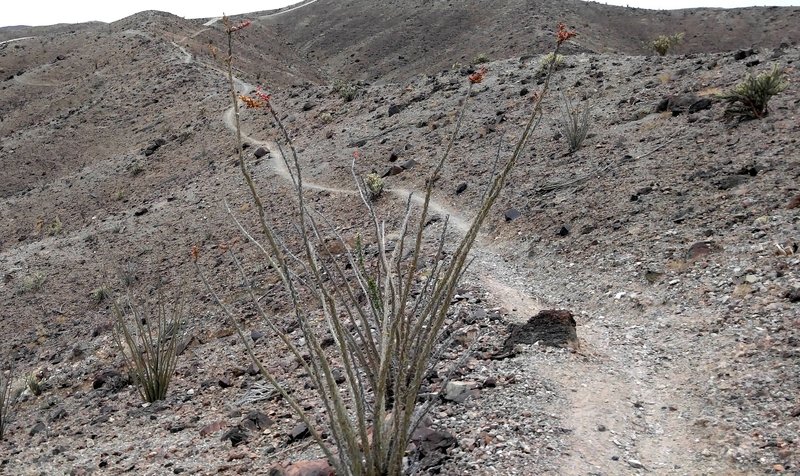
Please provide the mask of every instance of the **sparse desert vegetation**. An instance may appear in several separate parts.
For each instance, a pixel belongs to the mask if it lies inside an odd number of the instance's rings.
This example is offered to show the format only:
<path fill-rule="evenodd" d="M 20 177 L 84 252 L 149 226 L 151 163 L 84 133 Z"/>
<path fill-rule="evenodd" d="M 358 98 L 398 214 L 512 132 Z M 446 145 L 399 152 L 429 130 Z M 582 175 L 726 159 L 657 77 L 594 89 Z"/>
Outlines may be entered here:
<path fill-rule="evenodd" d="M 651 11 L 591 3 L 469 2 L 463 4 L 317 0 L 291 11 L 197 20 L 149 10 L 110 24 L 0 28 L 0 60 L 0 281 L 2 380 L 14 386 L 1 403 L 2 430 L 0 474 L 90 474 L 409 474 L 791 474 L 800 468 L 796 357 L 800 284 L 798 253 L 797 120 L 800 9 L 796 7 Z M 665 29 L 686 32 L 680 45 L 657 57 L 650 41 Z M 565 41 L 574 27 L 579 33 L 550 55 L 554 37 Z M 178 293 L 186 299 L 181 312 L 172 312 Z"/>
<path fill-rule="evenodd" d="M 684 38 L 685 34 L 682 32 L 671 35 L 660 35 L 650 42 L 651 47 L 659 56 L 664 56 L 672 50 L 678 45 L 682 43 Z"/>
<path fill-rule="evenodd" d="M 729 104 L 728 114 L 753 118 L 763 118 L 768 112 L 768 104 L 771 98 L 785 90 L 788 85 L 783 70 L 775 64 L 769 72 L 763 72 L 757 75 L 749 74 L 746 79 L 731 90 L 721 94 L 720 98 Z"/>

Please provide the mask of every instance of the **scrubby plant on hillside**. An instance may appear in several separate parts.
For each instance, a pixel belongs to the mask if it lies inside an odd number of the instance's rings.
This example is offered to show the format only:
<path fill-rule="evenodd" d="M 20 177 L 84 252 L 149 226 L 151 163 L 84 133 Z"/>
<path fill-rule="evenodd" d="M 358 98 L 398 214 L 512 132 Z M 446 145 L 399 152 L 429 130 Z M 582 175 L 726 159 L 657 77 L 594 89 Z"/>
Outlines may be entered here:
<path fill-rule="evenodd" d="M 169 308 L 163 293 L 159 291 L 156 304 L 149 306 L 135 303 L 129 294 L 126 304 L 115 302 L 113 306 L 114 324 L 114 339 L 123 357 L 133 380 L 143 400 L 147 403 L 165 399 L 177 362 L 177 352 L 180 326 L 184 315 L 184 299 L 180 295 Z"/>
<path fill-rule="evenodd" d="M 591 122 L 590 109 L 588 106 L 574 107 L 566 95 L 562 95 L 563 103 L 563 109 L 559 124 L 562 134 L 567 140 L 569 148 L 569 152 L 572 153 L 578 150 L 587 136 Z"/>
<path fill-rule="evenodd" d="M 351 82 L 346 81 L 338 79 L 333 82 L 331 87 L 334 92 L 347 103 L 355 99 L 358 95 L 360 91 L 357 85 Z"/>
<path fill-rule="evenodd" d="M 558 70 L 564 66 L 564 56 L 556 53 L 557 52 L 550 52 L 542 57 L 539 62 L 539 65 L 537 73 L 538 76 L 544 76 L 548 74 L 551 70 Z"/>
<path fill-rule="evenodd" d="M 473 60 L 473 64 L 479 65 L 484 63 L 488 63 L 489 59 L 488 55 L 484 53 L 479 53 Z"/>
<path fill-rule="evenodd" d="M 672 49 L 683 41 L 684 33 L 682 32 L 672 35 L 660 35 L 650 42 L 650 46 L 659 56 L 664 56 Z"/>
<path fill-rule="evenodd" d="M 247 229 L 226 202 L 227 211 L 243 235 L 277 275 L 302 338 L 298 340 L 286 333 L 250 285 L 252 280 L 232 248 L 226 250 L 249 294 L 250 304 L 245 312 L 255 310 L 302 368 L 319 396 L 318 404 L 325 411 L 327 429 L 320 429 L 315 418 L 289 389 L 258 358 L 240 323 L 239 312 L 220 297 L 202 269 L 200 247 L 191 249 L 194 266 L 210 294 L 239 335 L 256 366 L 308 428 L 309 432 L 339 476 L 398 476 L 404 472 L 404 461 L 412 434 L 436 399 L 419 399 L 422 381 L 435 364 L 445 337 L 449 307 L 468 262 L 468 256 L 483 223 L 542 117 L 542 100 L 547 94 L 555 63 L 551 63 L 546 80 L 531 104 L 530 116 L 521 133 L 513 153 L 489 180 L 489 187 L 468 230 L 448 254 L 447 219 L 440 235 L 427 236 L 434 183 L 446 164 L 462 124 L 475 84 L 481 83 L 487 74 L 485 67 L 470 75 L 456 124 L 444 152 L 434 165 L 420 198 L 402 196 L 406 203 L 393 249 L 387 249 L 387 231 L 360 179 L 354 192 L 360 198 L 371 226 L 359 232 L 355 249 L 351 249 L 328 218 L 311 209 L 304 195 L 303 172 L 296 150 L 269 95 L 258 90 L 255 96 L 237 95 L 233 74 L 233 34 L 248 24 L 233 25 L 225 18 L 228 41 L 227 67 L 240 169 L 257 213 L 257 233 Z M 255 183 L 243 152 L 239 101 L 249 108 L 264 111 L 277 126 L 280 134 L 278 157 L 290 170 L 294 193 L 296 237 L 279 235 L 268 212 L 271 208 Z M 324 244 L 327 235 L 334 235 L 346 250 L 336 255 Z M 559 25 L 555 54 L 574 33 Z M 336 367 L 343 369 L 344 379 L 337 378 Z M 423 268 L 428 279 L 418 279 Z"/>
<path fill-rule="evenodd" d="M 784 77 L 784 71 L 775 64 L 771 70 L 754 76 L 749 74 L 744 81 L 728 92 L 722 94 L 718 96 L 729 104 L 726 114 L 752 118 L 762 118 L 768 114 L 768 103 L 771 98 L 786 89 L 787 83 Z"/>
<path fill-rule="evenodd" d="M 385 184 L 382 178 L 376 173 L 373 172 L 368 174 L 364 178 L 364 186 L 369 197 L 369 198 L 373 200 L 379 198 L 383 192 Z"/>
<path fill-rule="evenodd" d="M 28 293 L 34 293 L 42 290 L 47 279 L 47 275 L 42 272 L 36 271 L 23 277 L 22 281 L 21 286 L 18 292 L 21 294 Z"/>

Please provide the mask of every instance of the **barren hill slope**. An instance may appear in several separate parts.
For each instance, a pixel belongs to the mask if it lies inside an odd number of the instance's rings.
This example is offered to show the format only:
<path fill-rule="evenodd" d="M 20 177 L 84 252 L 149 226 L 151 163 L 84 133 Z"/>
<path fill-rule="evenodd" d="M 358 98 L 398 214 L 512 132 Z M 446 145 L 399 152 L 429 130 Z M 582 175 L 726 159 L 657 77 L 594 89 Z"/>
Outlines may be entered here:
<path fill-rule="evenodd" d="M 302 55 L 317 62 L 332 75 L 346 79 L 405 78 L 419 72 L 433 73 L 457 62 L 467 64 L 480 54 L 496 59 L 544 53 L 549 47 L 548 30 L 560 20 L 579 29 L 582 34 L 571 47 L 575 51 L 602 53 L 649 54 L 647 44 L 657 35 L 685 32 L 685 43 L 676 50 L 681 53 L 717 52 L 752 47 L 776 47 L 782 42 L 800 42 L 800 8 L 699 9 L 660 11 L 626 8 L 581 1 L 516 0 L 497 2 L 465 0 L 380 0 L 320 0 L 303 8 L 265 20 L 265 24 L 273 27 L 283 41 Z"/>
<path fill-rule="evenodd" d="M 454 377 L 474 391 L 466 401 L 438 400 L 431 415 L 434 427 L 454 437 L 454 444 L 424 461 L 410 453 L 416 474 L 490 475 L 791 473 L 800 470 L 800 260 L 799 47 L 777 44 L 797 41 L 796 9 L 711 10 L 659 13 L 575 3 L 504 2 L 504 8 L 482 8 L 490 2 L 316 2 L 275 17 L 260 18 L 235 36 L 237 92 L 265 84 L 301 156 L 308 204 L 332 221 L 321 247 L 368 237 L 363 212 L 354 199 L 351 166 L 356 149 L 355 174 L 384 174 L 387 192 L 374 203 L 389 227 L 396 226 L 407 192 L 421 190 L 454 129 L 458 107 L 469 101 L 450 161 L 436 179 L 435 216 L 425 229 L 440 234 L 447 213 L 456 231 L 471 219 L 498 157 L 507 159 L 540 85 L 539 60 L 560 19 L 580 33 L 553 82 L 576 106 L 590 108 L 591 130 L 583 147 L 571 155 L 558 125 L 565 109 L 556 91 L 544 102 L 544 117 L 485 226 L 451 317 L 454 335 L 476 331 L 479 339 L 466 360 L 456 340 L 425 385 L 439 393 L 448 367 L 459 364 Z M 258 222 L 238 170 L 231 130 L 233 113 L 222 67 L 224 36 L 220 22 L 190 21 L 161 12 L 143 12 L 127 19 L 0 45 L 0 369 L 9 354 L 17 380 L 36 374 L 42 394 L 24 390 L 0 450 L 0 474 L 181 474 L 237 473 L 266 474 L 270 465 L 319 456 L 296 429 L 298 421 L 251 368 L 242 343 L 200 283 L 189 254 L 196 245 L 198 261 L 245 328 L 258 354 L 302 400 L 317 421 L 325 421 L 306 376 L 242 297 L 254 285 L 292 339 L 300 339 L 290 308 L 270 269 L 237 230 L 222 203 L 251 230 Z M 188 303 L 177 370 L 167 400 L 143 407 L 113 342 L 111 298 L 123 298 L 127 288 L 150 300 L 158 287 L 174 293 L 181 284 Z M 241 109 L 247 161 L 278 230 L 293 231 L 292 196 L 276 150 L 255 152 L 279 136 L 274 121 L 255 110 Z M 770 102 L 770 114 L 762 120 L 731 121 L 716 94 L 774 65 L 784 68 L 789 87 Z M 580 349 L 521 345 L 512 356 L 499 352 L 512 324 L 524 322 L 542 309 L 564 309 L 574 313 Z M 650 56 L 635 41 L 684 30 L 688 41 L 678 55 Z M 487 77 L 467 98 L 469 62 L 479 52 L 490 56 Z M 330 84 L 335 77 L 372 79 L 346 102 Z M 226 250 L 233 249 L 245 264 L 247 279 L 241 279 Z M 262 412 L 269 427 L 249 430 L 252 412 Z M 744 58 L 733 51 L 706 52 L 753 45 Z M 244 440 L 234 448 L 229 432 L 244 431 Z"/>

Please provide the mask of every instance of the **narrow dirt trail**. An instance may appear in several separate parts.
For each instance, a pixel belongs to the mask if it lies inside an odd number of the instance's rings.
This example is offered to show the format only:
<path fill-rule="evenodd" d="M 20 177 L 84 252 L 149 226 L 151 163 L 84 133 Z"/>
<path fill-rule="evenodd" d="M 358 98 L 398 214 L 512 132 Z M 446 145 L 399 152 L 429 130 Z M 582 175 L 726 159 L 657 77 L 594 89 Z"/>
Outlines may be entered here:
<path fill-rule="evenodd" d="M 15 42 L 36 38 L 36 36 L 29 36 L 25 37 L 21 37 L 8 40 L 0 41 L 0 45 L 4 45 L 10 43 Z"/>
<path fill-rule="evenodd" d="M 688 471 L 686 465 L 697 460 L 697 451 L 688 415 L 697 414 L 697 403 L 680 391 L 680 384 L 667 372 L 659 372 L 662 363 L 658 355 L 638 348 L 653 337 L 654 325 L 642 316 L 621 313 L 607 319 L 580 323 L 581 351 L 567 358 L 560 366 L 543 366 L 534 356 L 520 357 L 522 367 L 530 369 L 521 378 L 545 378 L 556 385 L 570 404 L 561 415 L 561 425 L 570 431 L 569 450 L 560 457 L 561 474 L 578 475 L 644 474 L 696 474 L 694 469 Z M 514 253 L 510 250 L 522 244 L 494 242 L 483 235 L 473 247 L 474 261 L 466 278 L 478 282 L 491 296 L 495 303 L 514 310 L 514 317 L 521 322 L 549 305 L 536 297 L 535 283 L 548 277 L 534 274 L 520 259 L 509 264 L 504 258 Z M 293 179 L 276 142 L 257 138 L 242 132 L 244 141 L 267 148 L 272 156 L 268 163 L 277 176 L 291 184 Z M 471 218 L 432 198 L 430 206 L 432 212 L 449 216 L 451 230 L 463 235 L 471 223 Z M 304 180 L 303 189 L 351 196 L 359 194 L 356 190 L 333 187 Z M 232 107 L 224 111 L 222 119 L 228 129 L 235 132 L 235 113 Z M 399 200 L 406 200 L 412 191 L 398 188 L 386 191 Z M 255 88 L 236 77 L 235 88 L 245 94 Z M 628 342 L 624 331 L 629 328 L 639 328 L 639 340 Z M 716 472 L 721 462 L 712 462 L 709 470 L 699 470 L 700 473 Z M 668 402 L 683 412 L 664 411 L 663 402 Z M 413 193 L 412 199 L 418 206 L 423 198 L 422 193 Z M 224 75 L 221 69 L 201 62 L 204 66 Z M 724 467 L 723 474 L 737 474 L 730 468 Z M 195 61 L 178 47 L 189 61 Z"/>
<path fill-rule="evenodd" d="M 258 19 L 266 19 L 274 17 L 297 10 L 301 8 L 305 7 L 314 3 L 319 0 L 311 0 L 303 4 L 283 11 L 282 11 L 258 17 Z"/>
<path fill-rule="evenodd" d="M 662 401 L 682 409 L 691 408 L 694 404 L 673 390 L 676 386 L 671 380 L 658 376 L 656 370 L 660 364 L 655 355 L 632 355 L 626 344 L 618 345 L 625 337 L 608 331 L 601 323 L 589 322 L 579 328 L 582 350 L 560 366 L 543 366 L 534 359 L 522 359 L 522 368 L 528 369 L 523 375 L 542 376 L 558 385 L 570 403 L 570 408 L 562 416 L 562 425 L 571 430 L 572 442 L 569 453 L 563 456 L 563 474 L 586 475 L 620 474 L 621 469 L 632 473 L 654 471 L 660 474 L 686 474 L 685 463 L 693 458 L 693 439 L 687 423 L 671 412 L 662 410 Z M 532 277 L 522 269 L 504 263 L 504 257 L 513 243 L 494 243 L 483 235 L 471 250 L 474 260 L 466 278 L 486 289 L 494 303 L 513 310 L 520 323 L 548 306 L 535 297 L 535 291 L 529 287 L 543 277 Z M 276 142 L 260 140 L 244 133 L 243 140 L 267 148 L 271 153 L 270 166 L 282 180 L 292 183 L 292 178 Z M 473 220 L 432 198 L 429 207 L 432 212 L 448 216 L 452 232 L 463 235 Z M 332 187 L 304 180 L 303 189 L 343 195 L 358 195 L 357 190 Z M 412 190 L 396 188 L 385 191 L 399 201 L 406 201 Z M 224 124 L 235 133 L 235 114 L 232 106 L 223 115 Z M 424 198 L 421 192 L 415 192 L 411 199 L 418 207 Z M 623 461 L 611 459 L 612 455 L 627 455 Z M 628 316 L 617 316 L 627 321 Z M 632 319 L 630 323 L 643 324 Z"/>

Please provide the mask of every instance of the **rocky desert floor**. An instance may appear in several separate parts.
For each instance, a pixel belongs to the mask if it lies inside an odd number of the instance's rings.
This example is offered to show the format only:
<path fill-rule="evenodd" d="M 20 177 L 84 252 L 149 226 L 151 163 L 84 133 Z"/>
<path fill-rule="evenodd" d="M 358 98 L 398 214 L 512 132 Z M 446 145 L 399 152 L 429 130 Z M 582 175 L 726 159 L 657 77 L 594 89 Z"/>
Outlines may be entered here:
<path fill-rule="evenodd" d="M 718 52 L 656 56 L 578 51 L 567 53 L 544 103 L 544 116 L 473 247 L 473 260 L 452 307 L 451 332 L 478 334 L 476 343 L 446 349 L 440 370 L 457 366 L 453 378 L 470 396 L 451 399 L 436 376 L 426 383 L 426 390 L 441 394 L 428 422 L 440 441 L 408 459 L 415 474 L 603 475 L 800 474 L 800 116 L 800 47 L 788 43 Z M 269 468 L 320 456 L 296 419 L 254 369 L 239 338 L 201 284 L 190 260 L 193 245 L 199 248 L 199 264 L 238 315 L 259 357 L 294 391 L 317 422 L 325 419 L 303 372 L 244 300 L 247 285 L 261 289 L 271 311 L 294 339 L 301 339 L 274 276 L 240 234 L 222 203 L 248 228 L 257 227 L 257 216 L 239 171 L 221 50 L 224 36 L 219 21 L 190 21 L 150 11 L 109 25 L 96 25 L 0 44 L 0 168 L 0 291 L 3 370 L 22 389 L 25 376 L 35 375 L 41 394 L 24 387 L 0 450 L 1 474 L 268 474 Z M 236 37 L 236 88 L 247 95 L 258 85 L 267 89 L 300 155 L 307 203 L 332 221 L 326 244 L 368 235 L 369 226 L 352 178 L 372 171 L 385 176 L 386 191 L 374 204 L 390 228 L 399 224 L 409 192 L 419 194 L 450 138 L 475 65 L 465 63 L 397 79 L 355 83 L 355 99 L 345 102 L 327 80 L 329 73 L 296 60 L 297 50 L 258 48 L 257 28 Z M 509 157 L 542 84 L 539 53 L 490 61 L 485 81 L 473 89 L 451 157 L 436 182 L 429 234 L 436 237 L 449 215 L 451 247 L 471 221 L 494 168 Z M 145 405 L 130 380 L 112 336 L 112 301 L 131 294 L 150 301 L 159 287 L 174 299 L 180 286 L 187 303 L 176 373 L 166 400 Z M 275 123 L 259 110 L 241 110 L 246 158 L 273 223 L 293 247 L 295 197 L 275 143 L 280 137 Z M 784 68 L 789 87 L 770 102 L 770 115 L 760 120 L 730 120 L 717 94 L 774 65 Z M 555 347 L 536 342 L 503 349 L 507 336 L 542 310 L 567 310 L 574 316 L 579 345 Z M 591 131 L 580 150 L 570 154 L 558 124 L 564 113 L 563 93 L 576 106 L 590 108 Z M 229 248 L 244 262 L 250 282 L 239 279 Z"/>

